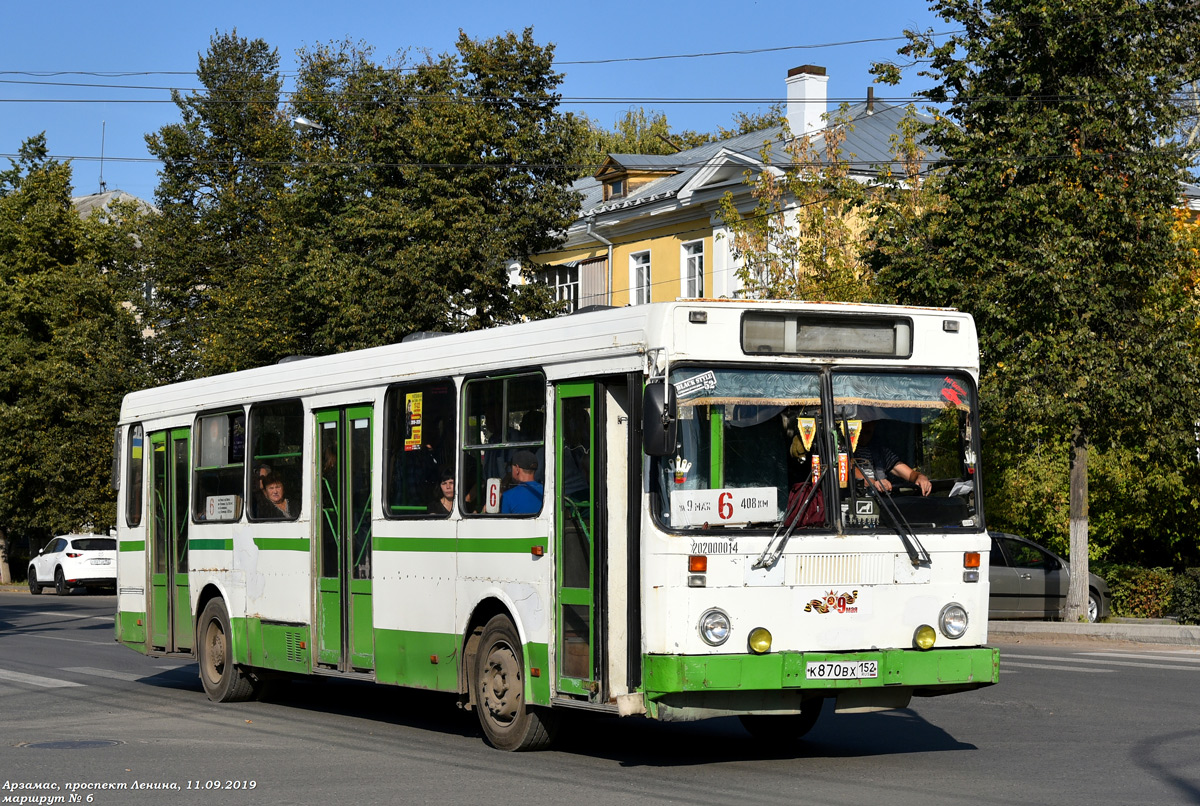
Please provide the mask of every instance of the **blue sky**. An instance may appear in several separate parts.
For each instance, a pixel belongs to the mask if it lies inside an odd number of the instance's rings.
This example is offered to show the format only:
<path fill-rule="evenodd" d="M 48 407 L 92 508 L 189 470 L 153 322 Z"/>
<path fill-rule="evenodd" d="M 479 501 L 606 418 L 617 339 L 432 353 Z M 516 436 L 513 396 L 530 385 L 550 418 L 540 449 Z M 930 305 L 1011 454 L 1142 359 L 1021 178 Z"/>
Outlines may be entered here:
<path fill-rule="evenodd" d="M 665 112 L 673 128 L 707 131 L 731 124 L 735 111 L 760 111 L 772 100 L 782 100 L 787 69 L 806 63 L 826 66 L 830 99 L 862 100 L 871 81 L 870 63 L 893 58 L 904 28 L 950 29 L 921 3 L 910 0 L 845 0 L 841 3 L 695 0 L 688 4 L 613 1 L 601 3 L 457 0 L 453 2 L 359 0 L 347 3 L 226 1 L 191 3 L 131 0 L 115 3 L 47 0 L 7 4 L 0 40 L 0 167 L 6 167 L 23 140 L 45 130 L 52 155 L 72 159 L 77 194 L 99 191 L 102 130 L 104 134 L 103 178 L 109 190 L 118 188 L 151 201 L 158 167 L 146 152 L 144 135 L 179 119 L 166 89 L 132 89 L 128 86 L 194 88 L 197 58 L 217 30 L 261 38 L 278 50 L 284 72 L 294 70 L 296 49 L 344 38 L 372 45 L 379 60 L 400 50 L 444 52 L 452 49 L 460 28 L 475 39 L 532 26 L 537 42 L 555 44 L 563 84 L 564 108 L 582 112 L 608 128 L 631 105 Z M 780 48 L 772 52 L 583 65 L 569 62 Z M 876 87 L 878 97 L 905 97 L 924 85 L 914 76 L 899 88 Z M 114 77 L 76 74 L 44 75 L 72 71 L 149 74 Z M 699 98 L 741 99 L 736 103 L 679 102 Z M 45 82 L 121 85 L 116 87 L 56 86 Z M 831 45 L 874 38 L 885 41 Z"/>

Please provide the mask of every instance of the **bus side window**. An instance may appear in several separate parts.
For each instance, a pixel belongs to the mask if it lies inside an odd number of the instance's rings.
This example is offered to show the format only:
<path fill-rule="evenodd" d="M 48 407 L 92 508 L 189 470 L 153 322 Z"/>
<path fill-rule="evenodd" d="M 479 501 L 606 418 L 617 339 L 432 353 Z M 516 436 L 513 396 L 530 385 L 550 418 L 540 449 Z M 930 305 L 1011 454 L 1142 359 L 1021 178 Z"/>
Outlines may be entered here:
<path fill-rule="evenodd" d="M 304 432 L 304 409 L 299 399 L 252 405 L 250 417 L 251 470 L 246 497 L 249 504 L 250 519 L 293 520 L 299 517 L 305 496 L 302 489 Z M 267 476 L 282 484 L 283 496 L 287 503 L 287 515 L 269 502 L 262 487 L 263 481 Z"/>
<path fill-rule="evenodd" d="M 126 508 L 126 525 L 132 528 L 140 526 L 142 518 L 143 494 L 143 440 L 144 434 L 142 425 L 138 424 L 129 427 L 127 462 L 125 484 Z"/>
<path fill-rule="evenodd" d="M 395 385 L 388 390 L 385 427 L 388 458 L 385 467 L 385 515 L 394 518 L 429 516 L 446 517 L 452 512 L 456 497 L 452 484 L 447 486 L 450 509 L 443 505 L 442 483 L 447 477 L 453 482 L 455 475 L 455 456 L 454 427 L 456 412 L 454 382 L 448 379 L 416 384 Z"/>
<path fill-rule="evenodd" d="M 245 452 L 245 413 L 239 410 L 202 415 L 198 417 L 194 431 L 193 517 L 196 522 L 216 522 L 235 521 L 241 518 Z"/>
<path fill-rule="evenodd" d="M 543 501 L 546 466 L 545 423 L 546 388 L 544 377 L 539 373 L 495 378 L 474 379 L 464 384 L 463 404 L 462 505 L 465 511 L 474 513 L 528 515 L 540 513 Z M 514 490 L 507 505 L 504 497 Z"/>

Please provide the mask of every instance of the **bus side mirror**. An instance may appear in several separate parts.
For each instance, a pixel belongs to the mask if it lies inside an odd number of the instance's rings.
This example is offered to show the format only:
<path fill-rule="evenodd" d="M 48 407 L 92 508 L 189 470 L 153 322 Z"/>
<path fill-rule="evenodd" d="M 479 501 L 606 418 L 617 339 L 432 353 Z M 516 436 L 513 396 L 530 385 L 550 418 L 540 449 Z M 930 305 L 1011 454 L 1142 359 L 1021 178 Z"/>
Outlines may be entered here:
<path fill-rule="evenodd" d="M 674 385 L 659 381 L 646 384 L 644 392 L 642 421 L 644 453 L 649 456 L 665 456 L 674 453 L 676 445 L 677 421 L 677 403 Z"/>

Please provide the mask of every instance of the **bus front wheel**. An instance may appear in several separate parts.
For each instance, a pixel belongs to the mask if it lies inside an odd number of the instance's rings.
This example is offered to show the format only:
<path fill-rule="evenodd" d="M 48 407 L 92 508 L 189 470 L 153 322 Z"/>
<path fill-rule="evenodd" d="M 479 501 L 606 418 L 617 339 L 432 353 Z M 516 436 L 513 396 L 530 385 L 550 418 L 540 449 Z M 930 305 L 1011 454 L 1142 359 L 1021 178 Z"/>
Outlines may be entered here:
<path fill-rule="evenodd" d="M 528 706 L 525 699 L 525 680 L 522 649 L 517 631 L 507 616 L 494 616 L 484 627 L 475 660 L 472 684 L 475 703 L 482 729 L 488 742 L 497 749 L 511 751 L 543 749 L 552 742 L 556 725 L 556 716 L 548 710 Z"/>
<path fill-rule="evenodd" d="M 824 698 L 811 698 L 802 703 L 800 714 L 784 715 L 743 715 L 738 718 L 746 730 L 756 739 L 773 743 L 785 743 L 798 740 L 804 736 L 812 729 L 821 713 Z"/>
<path fill-rule="evenodd" d="M 253 683 L 234 661 L 229 617 L 221 599 L 213 598 L 205 607 L 198 623 L 197 634 L 199 638 L 197 645 L 199 673 L 204 688 L 210 700 L 220 703 L 243 701 L 252 697 L 254 693 Z"/>

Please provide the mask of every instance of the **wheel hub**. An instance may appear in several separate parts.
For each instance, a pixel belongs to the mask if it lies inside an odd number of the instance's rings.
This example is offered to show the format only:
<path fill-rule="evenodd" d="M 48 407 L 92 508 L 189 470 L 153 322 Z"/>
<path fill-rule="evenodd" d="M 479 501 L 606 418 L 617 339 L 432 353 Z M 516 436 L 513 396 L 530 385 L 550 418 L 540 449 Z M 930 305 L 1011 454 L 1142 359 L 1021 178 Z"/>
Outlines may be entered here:
<path fill-rule="evenodd" d="M 512 721 L 516 716 L 521 698 L 520 681 L 520 672 L 515 657 L 509 649 L 496 646 L 488 656 L 482 686 L 484 705 L 493 718 L 502 722 Z"/>

